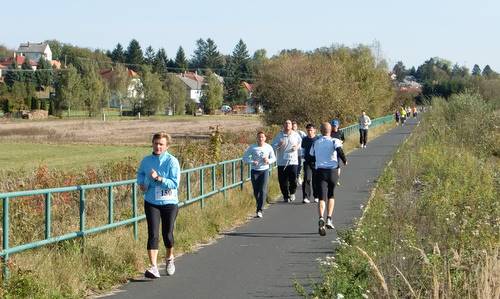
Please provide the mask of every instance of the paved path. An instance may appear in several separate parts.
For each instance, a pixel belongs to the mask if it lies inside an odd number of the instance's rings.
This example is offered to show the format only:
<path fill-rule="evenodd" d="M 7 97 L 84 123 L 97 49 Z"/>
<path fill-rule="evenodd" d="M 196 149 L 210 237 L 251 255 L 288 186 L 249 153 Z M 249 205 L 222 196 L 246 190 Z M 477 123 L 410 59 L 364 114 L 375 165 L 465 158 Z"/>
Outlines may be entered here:
<path fill-rule="evenodd" d="M 253 219 L 246 224 L 229 233 L 215 243 L 199 250 L 198 252 L 187 254 L 176 259 L 177 273 L 171 277 L 166 276 L 156 280 L 134 280 L 113 293 L 112 298 L 257 298 L 298 298 L 293 285 L 294 279 L 307 286 L 311 279 L 319 278 L 317 259 L 333 253 L 336 236 L 335 230 L 328 230 L 325 238 L 317 234 L 317 219 L 316 204 L 302 204 L 299 196 L 293 204 L 276 203 L 264 210 L 264 219 Z M 415 126 L 415 120 L 411 119 L 404 127 L 398 127 L 368 143 L 367 149 L 356 149 L 348 155 L 349 166 L 342 170 L 341 181 L 342 185 L 336 190 L 336 205 L 333 219 L 335 227 L 344 228 L 352 225 L 354 219 L 361 216 L 361 205 L 365 205 L 375 181 L 398 147 Z M 159 270 L 163 276 L 164 270 Z"/>

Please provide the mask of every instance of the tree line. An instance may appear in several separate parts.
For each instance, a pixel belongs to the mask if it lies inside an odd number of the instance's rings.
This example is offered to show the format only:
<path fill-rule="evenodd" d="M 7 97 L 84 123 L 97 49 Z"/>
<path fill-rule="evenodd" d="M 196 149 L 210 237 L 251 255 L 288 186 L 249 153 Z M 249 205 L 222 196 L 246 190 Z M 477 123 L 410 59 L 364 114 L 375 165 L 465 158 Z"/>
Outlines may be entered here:
<path fill-rule="evenodd" d="M 5 85 L 0 86 L 0 98 L 2 109 L 6 112 L 27 109 L 48 109 L 51 114 L 60 115 L 67 110 L 69 114 L 72 109 L 85 109 L 91 117 L 110 104 L 106 101 L 112 95 L 118 98 L 120 103 L 127 101 L 134 113 L 153 114 L 166 111 L 166 107 L 173 108 L 173 114 L 191 113 L 197 106 L 188 97 L 183 83 L 174 75 L 190 70 L 207 77 L 207 84 L 203 88 L 207 90 L 201 100 L 208 113 L 212 113 L 225 102 L 231 104 L 242 103 L 248 98 L 248 94 L 241 86 L 241 80 L 253 81 L 253 71 L 258 63 L 265 59 L 266 53 L 264 49 L 256 51 L 253 59 L 249 56 L 246 44 L 240 38 L 231 55 L 222 55 L 213 40 L 209 38 L 196 40 L 196 47 L 192 59 L 187 59 L 182 46 L 178 49 L 175 59 L 168 59 L 165 49 L 161 48 L 156 51 L 150 46 L 143 51 L 138 41 L 133 38 L 125 50 L 119 42 L 112 51 L 94 50 L 82 48 L 52 40 L 47 41 L 52 51 L 53 59 L 61 61 L 63 68 L 59 70 L 53 70 L 51 65 L 41 60 L 36 71 L 32 70 L 27 59 L 21 69 L 14 63 L 6 73 Z M 133 78 L 127 75 L 127 68 L 139 74 L 141 83 L 134 87 L 143 97 L 128 97 L 127 91 Z M 35 96 L 35 91 L 48 90 L 54 95 L 50 101 L 40 100 Z M 106 69 L 114 69 L 110 80 L 103 80 L 99 74 Z M 224 76 L 224 85 L 215 79 L 215 75 Z M 2 48 L 4 55 L 10 54 L 7 49 Z M 43 80 L 35 79 L 44 76 Z"/>
<path fill-rule="evenodd" d="M 398 81 L 402 81 L 407 76 L 413 76 L 416 80 L 422 84 L 422 92 L 418 95 L 414 95 L 418 101 L 431 98 L 435 96 L 446 98 L 446 99 L 453 95 L 467 91 L 475 91 L 479 93 L 485 101 L 493 103 L 498 106 L 500 102 L 500 75 L 487 65 L 481 70 L 480 66 L 476 64 L 473 66 L 472 71 L 465 66 L 454 64 L 448 60 L 437 57 L 434 57 L 427 60 L 422 64 L 416 68 L 414 67 L 407 69 L 401 60 L 395 64 L 392 70 Z"/>

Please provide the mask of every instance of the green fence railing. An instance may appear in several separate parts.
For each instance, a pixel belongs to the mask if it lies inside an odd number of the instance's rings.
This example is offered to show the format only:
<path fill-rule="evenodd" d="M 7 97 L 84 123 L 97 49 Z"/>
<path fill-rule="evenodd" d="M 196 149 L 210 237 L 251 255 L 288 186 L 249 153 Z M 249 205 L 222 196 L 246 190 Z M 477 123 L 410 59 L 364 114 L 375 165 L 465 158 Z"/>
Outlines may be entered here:
<path fill-rule="evenodd" d="M 129 180 L 105 183 L 14 192 L 0 193 L 0 200 L 2 200 L 2 231 L 0 235 L 2 248 L 0 256 L 3 260 L 3 270 L 4 278 L 8 278 L 8 261 L 11 254 L 39 247 L 58 242 L 82 237 L 118 227 L 132 224 L 134 237 L 138 240 L 138 223 L 146 217 L 138 214 L 137 186 L 136 179 Z M 181 171 L 181 181 L 186 183 L 180 185 L 179 195 L 183 195 L 179 199 L 179 208 L 199 201 L 202 209 L 205 205 L 205 199 L 219 193 L 223 193 L 225 198 L 227 190 L 238 187 L 243 188 L 243 184 L 250 180 L 250 167 L 240 158 L 202 166 Z M 22 244 L 10 245 L 11 234 L 10 209 L 11 202 L 22 198 L 26 199 L 43 198 L 43 208 L 37 211 L 44 216 L 43 239 Z M 77 229 L 61 235 L 53 236 L 53 198 L 58 195 L 67 193 L 76 194 L 78 201 L 79 224 Z M 103 200 L 103 194 L 106 194 L 107 206 L 107 224 L 92 227 L 86 223 L 88 205 L 87 194 L 96 190 L 101 190 L 99 200 Z M 115 200 L 114 196 L 118 188 L 127 189 L 131 196 L 129 218 L 123 220 L 115 221 Z M 372 120 L 372 128 L 393 121 L 392 115 L 383 117 Z M 341 129 L 347 137 L 358 132 L 358 124 Z"/>

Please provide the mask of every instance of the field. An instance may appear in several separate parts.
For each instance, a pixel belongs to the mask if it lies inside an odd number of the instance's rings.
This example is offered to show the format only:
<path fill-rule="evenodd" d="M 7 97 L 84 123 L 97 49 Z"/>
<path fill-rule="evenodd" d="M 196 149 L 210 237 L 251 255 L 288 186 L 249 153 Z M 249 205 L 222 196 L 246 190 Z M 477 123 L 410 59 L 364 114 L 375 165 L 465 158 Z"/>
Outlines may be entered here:
<path fill-rule="evenodd" d="M 47 143 L 117 145 L 149 145 L 152 133 L 164 130 L 171 134 L 175 138 L 205 138 L 209 136 L 211 127 L 218 125 L 226 132 L 251 131 L 262 125 L 260 118 L 256 116 L 205 116 L 197 117 L 183 116 L 181 117 L 157 117 L 137 119 L 112 120 L 106 121 L 91 119 L 47 120 L 39 121 L 17 120 L 0 120 L 0 142 L 20 142 Z"/>
<path fill-rule="evenodd" d="M 152 133 L 162 130 L 169 132 L 174 138 L 174 143 L 188 139 L 207 139 L 210 133 L 210 127 L 218 125 L 222 128 L 223 132 L 231 132 L 252 131 L 261 126 L 261 122 L 258 117 L 244 116 L 215 116 L 188 117 L 154 118 L 102 121 L 91 119 L 31 121 L 24 120 L 10 121 L 0 121 L 0 164 L 2 169 L 32 169 L 44 164 L 53 169 L 71 169 L 93 167 L 128 157 L 138 161 L 150 151 L 150 140 Z M 175 143 L 173 148 L 175 152 Z"/>

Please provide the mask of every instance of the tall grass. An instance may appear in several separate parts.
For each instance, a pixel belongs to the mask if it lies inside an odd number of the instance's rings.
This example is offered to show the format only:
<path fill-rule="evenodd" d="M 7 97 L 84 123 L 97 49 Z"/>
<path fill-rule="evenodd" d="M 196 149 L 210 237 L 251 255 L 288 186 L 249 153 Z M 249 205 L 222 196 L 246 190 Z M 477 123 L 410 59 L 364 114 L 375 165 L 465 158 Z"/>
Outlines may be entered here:
<path fill-rule="evenodd" d="M 451 98 L 449 102 L 434 98 L 432 109 L 399 152 L 381 177 L 376 190 L 356 230 L 342 233 L 335 257 L 322 262 L 323 280 L 313 286 L 310 296 L 322 298 L 334 298 L 341 294 L 348 298 L 430 298 L 500 298 L 499 261 L 500 236 L 499 165 L 499 137 L 495 127 L 499 119 L 478 95 L 472 94 L 461 94 Z"/>

